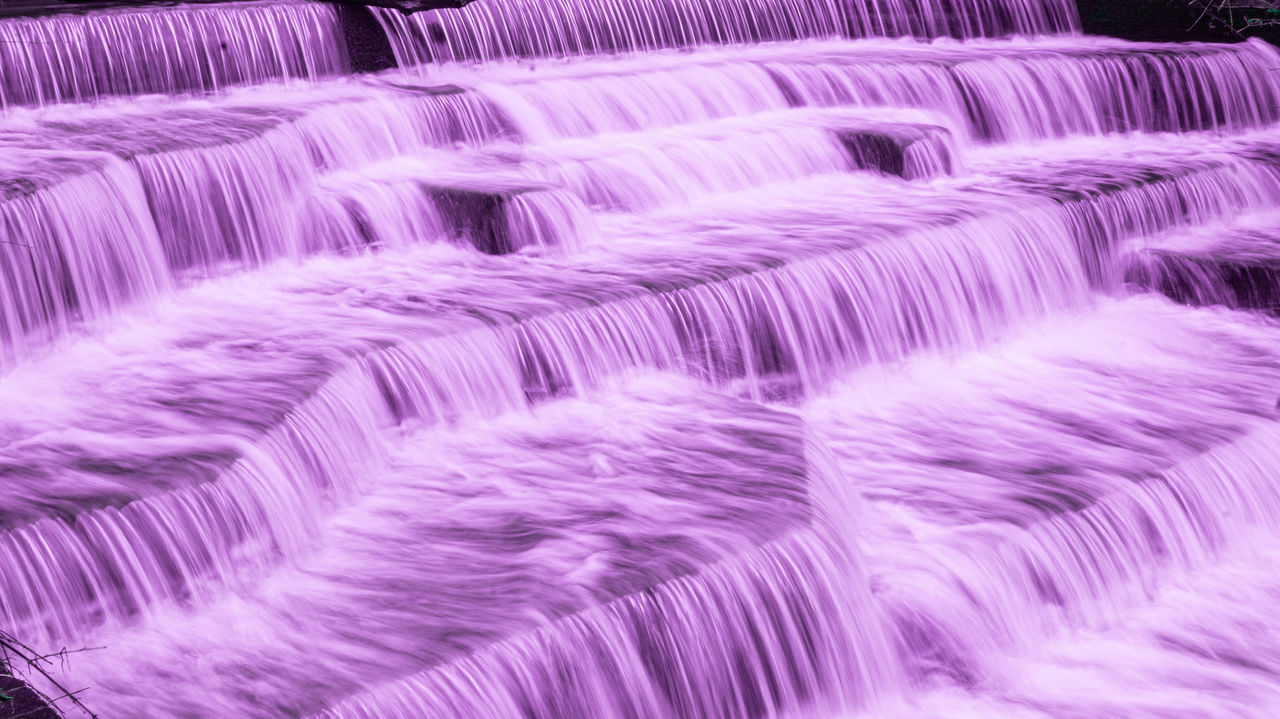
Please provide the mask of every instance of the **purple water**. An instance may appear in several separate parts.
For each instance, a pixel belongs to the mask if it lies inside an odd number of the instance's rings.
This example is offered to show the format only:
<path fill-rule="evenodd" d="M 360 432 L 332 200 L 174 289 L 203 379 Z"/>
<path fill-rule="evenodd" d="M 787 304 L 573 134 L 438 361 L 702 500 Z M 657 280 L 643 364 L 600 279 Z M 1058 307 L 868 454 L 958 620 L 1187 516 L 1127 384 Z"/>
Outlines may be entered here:
<path fill-rule="evenodd" d="M 90 100 L 109 95 L 215 90 L 232 84 L 255 83 L 280 78 L 312 78 L 339 73 L 348 67 L 336 9 L 326 4 L 287 0 L 234 3 L 223 7 L 194 5 L 173 7 L 161 12 L 142 12 L 128 7 L 86 14 L 64 14 L 45 18 L 5 19 L 0 25 L 0 107 Z"/>
<path fill-rule="evenodd" d="M 100 717 L 818 718 L 875 717 L 1267 718 L 1280 713 L 1280 621 L 1273 610 L 1280 531 L 1280 72 L 1280 52 L 1268 45 L 1141 44 L 1080 35 L 1073 3 L 1041 0 L 479 0 L 463 10 L 375 14 L 401 68 L 353 75 L 334 7 L 302 2 L 189 5 L 0 21 L 0 630 L 42 651 L 84 647 L 47 670 Z"/>

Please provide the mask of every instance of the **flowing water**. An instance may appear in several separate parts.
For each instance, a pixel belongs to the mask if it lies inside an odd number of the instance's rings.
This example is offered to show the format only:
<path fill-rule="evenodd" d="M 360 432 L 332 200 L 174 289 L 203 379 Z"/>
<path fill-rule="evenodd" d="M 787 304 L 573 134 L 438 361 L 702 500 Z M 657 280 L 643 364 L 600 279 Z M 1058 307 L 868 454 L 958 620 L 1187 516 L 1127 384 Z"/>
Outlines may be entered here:
<path fill-rule="evenodd" d="M 28 680 L 51 696 L 70 689 L 98 717 L 424 717 L 566 719 L 843 717 L 1265 718 L 1280 715 L 1280 553 L 1280 72 L 1280 52 L 1268 45 L 1141 44 L 1081 35 L 1074 4 L 1063 0 L 481 0 L 459 11 L 367 11 L 400 67 L 354 75 L 343 27 L 354 11 L 290 0 L 105 10 L 0 21 L 0 627 L 38 652 L 76 649 Z"/>

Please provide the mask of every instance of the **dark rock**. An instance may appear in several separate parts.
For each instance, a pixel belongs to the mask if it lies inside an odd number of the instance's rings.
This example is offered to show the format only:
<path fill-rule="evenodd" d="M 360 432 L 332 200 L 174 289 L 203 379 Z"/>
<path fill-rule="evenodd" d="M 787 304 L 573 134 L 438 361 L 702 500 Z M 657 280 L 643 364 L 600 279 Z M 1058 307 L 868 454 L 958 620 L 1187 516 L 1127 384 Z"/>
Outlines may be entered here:
<path fill-rule="evenodd" d="M 836 133 L 848 152 L 853 165 L 857 169 L 874 171 L 907 179 L 919 179 L 952 174 L 953 166 L 948 133 L 943 127 L 901 125 L 891 127 L 846 129 Z"/>
<path fill-rule="evenodd" d="M 339 8 L 340 20 L 352 70 L 356 72 L 374 72 L 391 68 L 396 66 L 396 60 L 389 39 L 380 24 L 367 8 L 343 2 Z"/>
<path fill-rule="evenodd" d="M 23 682 L 11 675 L 7 667 L 0 665 L 0 719 L 58 719 L 58 713 L 48 706 L 38 694 Z"/>
<path fill-rule="evenodd" d="M 904 144 L 887 135 L 878 133 L 861 131 L 841 132 L 841 140 L 848 151 L 855 166 L 860 169 L 876 170 L 889 175 L 903 176 L 905 167 Z"/>
<path fill-rule="evenodd" d="M 553 249 L 571 251 L 594 237 L 597 230 L 593 216 L 577 196 L 558 187 L 531 184 L 521 181 L 473 182 L 455 180 L 446 184 L 424 183 L 422 187 L 435 204 L 446 232 L 469 243 L 482 252 L 496 255 L 513 253 L 526 248 Z"/>
<path fill-rule="evenodd" d="M 467 238 L 477 249 L 488 254 L 508 254 L 519 249 L 507 220 L 506 206 L 517 196 L 525 192 L 535 191 L 540 188 L 518 188 L 489 190 L 476 188 L 434 187 L 429 190 L 437 203 L 446 226 L 456 235 Z"/>
<path fill-rule="evenodd" d="M 1209 253 L 1186 254 L 1155 249 L 1130 258 L 1125 270 L 1125 281 L 1133 286 L 1156 291 L 1180 303 L 1196 306 L 1217 305 L 1240 309 L 1253 309 L 1280 316 L 1280 262 L 1260 260 L 1250 261 L 1237 257 L 1215 256 Z"/>

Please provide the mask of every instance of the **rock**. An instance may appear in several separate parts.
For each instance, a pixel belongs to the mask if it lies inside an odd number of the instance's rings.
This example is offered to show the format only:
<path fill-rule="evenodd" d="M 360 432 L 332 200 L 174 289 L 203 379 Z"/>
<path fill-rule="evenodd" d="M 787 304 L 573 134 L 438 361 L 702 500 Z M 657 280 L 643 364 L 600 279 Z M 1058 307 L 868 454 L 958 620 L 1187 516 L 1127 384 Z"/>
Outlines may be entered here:
<path fill-rule="evenodd" d="M 953 162 L 949 133 L 945 128 L 927 125 L 896 125 L 881 127 L 850 128 L 837 133 L 842 143 L 848 151 L 854 166 L 859 169 L 871 170 L 912 180 L 953 174 Z"/>

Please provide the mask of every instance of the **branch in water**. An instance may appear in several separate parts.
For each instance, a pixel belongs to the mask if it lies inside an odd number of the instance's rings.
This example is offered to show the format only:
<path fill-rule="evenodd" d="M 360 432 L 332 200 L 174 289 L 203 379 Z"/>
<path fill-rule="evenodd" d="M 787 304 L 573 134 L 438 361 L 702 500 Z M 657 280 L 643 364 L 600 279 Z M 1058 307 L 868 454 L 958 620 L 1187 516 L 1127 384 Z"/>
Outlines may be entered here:
<path fill-rule="evenodd" d="M 21 681 L 14 673 L 16 663 L 24 664 L 60 693 L 56 698 L 48 696 L 28 682 L 24 682 L 27 689 L 52 712 L 56 712 L 56 702 L 67 699 L 78 709 L 92 719 L 99 719 L 97 715 L 81 702 L 77 695 L 86 689 L 69 690 L 59 682 L 46 670 L 44 665 L 50 664 L 53 657 L 64 659 L 69 652 L 65 649 L 52 655 L 44 655 L 12 636 L 0 632 L 0 661 L 9 667 L 9 677 Z M 24 712 L 18 716 L 36 716 L 42 708 L 37 707 Z"/>

